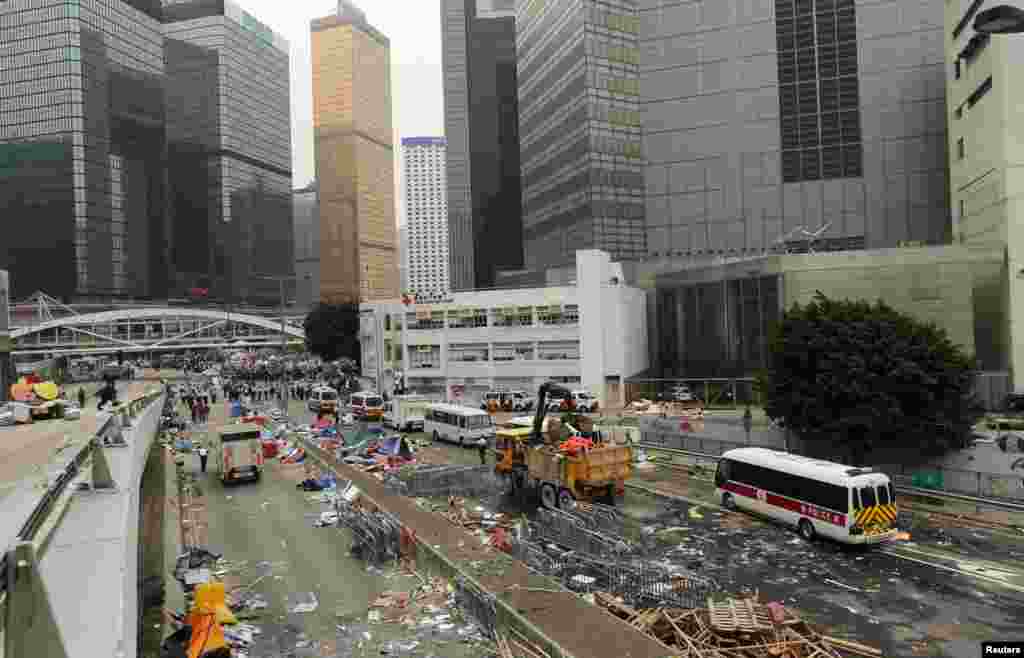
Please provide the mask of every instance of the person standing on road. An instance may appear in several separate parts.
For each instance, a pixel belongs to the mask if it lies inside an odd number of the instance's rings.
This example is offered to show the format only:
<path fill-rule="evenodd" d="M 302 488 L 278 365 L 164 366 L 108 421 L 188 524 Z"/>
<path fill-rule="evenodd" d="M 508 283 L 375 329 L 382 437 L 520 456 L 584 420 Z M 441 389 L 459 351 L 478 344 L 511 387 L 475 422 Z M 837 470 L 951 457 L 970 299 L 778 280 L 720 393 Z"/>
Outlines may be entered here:
<path fill-rule="evenodd" d="M 201 444 L 198 451 L 199 456 L 201 465 L 201 471 L 205 474 L 207 465 L 208 455 L 208 450 L 205 444 Z"/>
<path fill-rule="evenodd" d="M 747 443 L 750 444 L 750 436 L 752 428 L 752 414 L 751 410 L 749 406 L 747 406 L 743 416 L 743 425 L 746 435 Z"/>
<path fill-rule="evenodd" d="M 481 465 L 486 465 L 486 454 L 488 443 L 485 438 L 481 437 L 477 442 Z"/>
<path fill-rule="evenodd" d="M 84 410 L 86 403 L 86 395 L 84 387 L 80 387 L 78 393 L 78 397 L 79 407 Z"/>

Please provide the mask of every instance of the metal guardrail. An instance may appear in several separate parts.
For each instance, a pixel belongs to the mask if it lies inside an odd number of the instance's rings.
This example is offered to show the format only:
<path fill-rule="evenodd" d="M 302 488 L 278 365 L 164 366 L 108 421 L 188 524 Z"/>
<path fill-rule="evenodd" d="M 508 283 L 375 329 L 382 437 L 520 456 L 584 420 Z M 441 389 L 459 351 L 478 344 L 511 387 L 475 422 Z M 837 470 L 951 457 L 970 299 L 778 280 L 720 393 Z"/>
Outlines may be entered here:
<path fill-rule="evenodd" d="M 952 492 L 898 485 L 896 491 L 904 494 L 917 495 L 924 495 L 1003 509 L 1010 511 L 1024 512 L 1024 505 L 1010 501 L 992 498 L 986 498 Z M 640 443 L 639 446 L 645 449 L 682 455 L 716 463 L 721 459 L 720 455 L 715 455 L 671 448 L 667 448 L 647 443 Z"/>
<path fill-rule="evenodd" d="M 33 541 L 39 530 L 48 519 L 56 503 L 64 493 L 68 486 L 77 476 L 81 467 L 92 455 L 93 450 L 107 437 L 120 429 L 121 415 L 127 409 L 145 407 L 164 393 L 161 391 L 141 396 L 114 408 L 112 414 L 96 433 L 96 435 L 85 444 L 65 467 L 56 480 L 43 495 L 15 537 L 17 541 Z M 7 575 L 7 558 L 4 554 L 0 559 L 0 594 L 5 594 L 8 588 Z"/>

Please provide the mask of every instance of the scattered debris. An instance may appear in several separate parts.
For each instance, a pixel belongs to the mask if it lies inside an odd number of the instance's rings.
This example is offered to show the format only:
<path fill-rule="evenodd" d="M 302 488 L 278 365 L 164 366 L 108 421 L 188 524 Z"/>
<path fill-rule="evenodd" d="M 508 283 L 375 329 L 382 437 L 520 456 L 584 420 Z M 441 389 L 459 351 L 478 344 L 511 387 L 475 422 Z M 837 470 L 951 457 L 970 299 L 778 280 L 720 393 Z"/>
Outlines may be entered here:
<path fill-rule="evenodd" d="M 845 655 L 880 658 L 881 651 L 852 641 L 820 635 L 801 619 L 779 603 L 762 604 L 755 599 L 730 599 L 720 602 L 708 599 L 706 608 L 688 609 L 655 608 L 638 610 L 625 604 L 622 599 L 603 592 L 594 592 L 595 603 L 617 617 L 668 646 L 685 651 L 682 655 L 695 658 L 727 655 L 731 658 L 841 658 Z"/>

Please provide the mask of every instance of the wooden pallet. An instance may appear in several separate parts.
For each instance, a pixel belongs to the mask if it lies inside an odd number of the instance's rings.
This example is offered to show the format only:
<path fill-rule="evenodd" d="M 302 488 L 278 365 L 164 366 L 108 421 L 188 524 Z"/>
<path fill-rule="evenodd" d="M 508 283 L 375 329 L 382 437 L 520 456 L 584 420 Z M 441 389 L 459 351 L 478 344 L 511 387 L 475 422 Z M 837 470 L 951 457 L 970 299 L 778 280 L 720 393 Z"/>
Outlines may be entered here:
<path fill-rule="evenodd" d="M 708 609 L 711 625 L 715 630 L 725 632 L 733 632 L 756 633 L 771 631 L 774 627 L 768 610 L 751 599 L 738 600 L 730 599 L 724 602 L 717 603 L 708 598 Z"/>

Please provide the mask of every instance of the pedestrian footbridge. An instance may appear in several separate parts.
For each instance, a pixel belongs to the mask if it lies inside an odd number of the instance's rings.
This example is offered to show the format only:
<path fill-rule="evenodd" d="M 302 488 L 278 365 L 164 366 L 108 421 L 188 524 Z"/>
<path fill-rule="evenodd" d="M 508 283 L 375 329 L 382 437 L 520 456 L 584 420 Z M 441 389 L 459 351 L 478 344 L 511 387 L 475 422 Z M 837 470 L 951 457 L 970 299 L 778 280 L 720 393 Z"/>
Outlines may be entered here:
<path fill-rule="evenodd" d="M 57 356 L 114 353 L 151 353 L 165 351 L 230 347 L 258 348 L 280 346 L 282 341 L 282 322 L 267 317 L 212 309 L 143 307 L 82 314 L 73 314 L 14 329 L 10 334 L 14 342 L 14 356 Z M 283 332 L 288 343 L 302 343 L 305 338 L 304 329 L 290 322 L 284 322 Z"/>
<path fill-rule="evenodd" d="M 146 542 L 139 537 L 154 532 L 145 517 L 140 525 L 140 511 L 146 492 L 164 480 L 162 453 L 154 447 L 166 394 L 159 386 L 98 419 L 77 441 L 59 454 L 60 462 L 48 477 L 48 486 L 22 486 L 5 496 L 0 511 L 0 531 L 6 552 L 0 555 L 0 658 L 25 658 L 33 656 L 52 658 L 133 658 L 138 652 L 140 591 L 140 548 Z"/>

